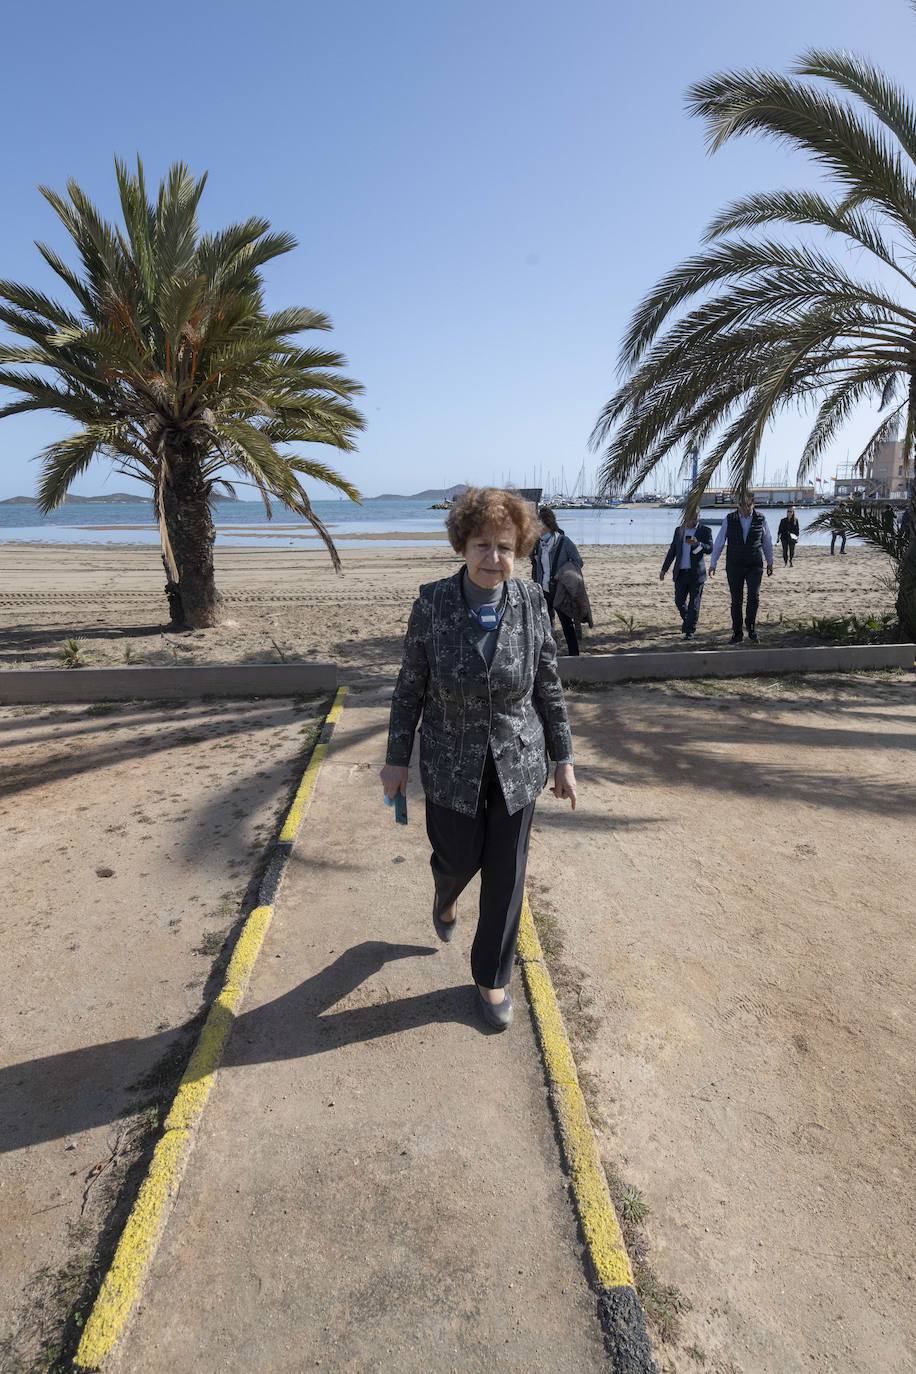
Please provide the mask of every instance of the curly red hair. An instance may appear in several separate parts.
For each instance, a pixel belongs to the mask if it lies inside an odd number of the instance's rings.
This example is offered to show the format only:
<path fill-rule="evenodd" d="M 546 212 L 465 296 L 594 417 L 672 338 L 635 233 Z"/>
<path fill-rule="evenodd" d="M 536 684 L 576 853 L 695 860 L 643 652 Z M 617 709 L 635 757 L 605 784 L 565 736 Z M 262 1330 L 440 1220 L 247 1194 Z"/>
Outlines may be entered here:
<path fill-rule="evenodd" d="M 452 548 L 461 555 L 470 539 L 485 530 L 497 529 L 511 524 L 516 531 L 515 549 L 516 557 L 531 553 L 539 534 L 539 526 L 534 506 L 514 492 L 490 487 L 479 488 L 471 487 L 452 502 L 446 522 L 447 532 Z"/>

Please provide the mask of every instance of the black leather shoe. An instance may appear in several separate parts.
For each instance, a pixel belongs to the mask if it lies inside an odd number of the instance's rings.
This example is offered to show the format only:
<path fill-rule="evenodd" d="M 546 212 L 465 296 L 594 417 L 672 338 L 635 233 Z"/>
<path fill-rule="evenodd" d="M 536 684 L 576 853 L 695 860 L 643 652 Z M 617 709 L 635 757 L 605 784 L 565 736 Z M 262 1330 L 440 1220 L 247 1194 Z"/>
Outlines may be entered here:
<path fill-rule="evenodd" d="M 759 642 L 758 636 L 755 630 L 748 629 L 748 637 L 750 641 L 755 643 Z"/>
<path fill-rule="evenodd" d="M 729 642 L 730 645 L 734 645 L 743 642 L 743 635 L 739 634 L 733 634 Z"/>
<path fill-rule="evenodd" d="M 503 1000 L 497 1004 L 490 1003 L 481 995 L 480 988 L 475 984 L 475 990 L 478 1004 L 485 1021 L 493 1028 L 501 1031 L 507 1029 L 512 1023 L 514 1012 L 511 996 L 507 988 Z"/>
<path fill-rule="evenodd" d="M 433 915 L 433 922 L 435 930 L 439 938 L 444 942 L 451 942 L 457 925 L 457 902 L 455 905 L 455 918 L 450 921 L 443 921 L 438 914 L 436 902 L 434 900 Z"/>

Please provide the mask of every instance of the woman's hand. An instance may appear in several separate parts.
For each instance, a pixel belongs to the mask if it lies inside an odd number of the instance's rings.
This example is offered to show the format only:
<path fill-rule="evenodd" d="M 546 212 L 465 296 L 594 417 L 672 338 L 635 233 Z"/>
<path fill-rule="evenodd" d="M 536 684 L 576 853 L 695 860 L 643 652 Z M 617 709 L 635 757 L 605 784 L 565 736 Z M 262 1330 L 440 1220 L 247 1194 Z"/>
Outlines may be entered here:
<path fill-rule="evenodd" d="M 401 766 L 386 765 L 380 771 L 380 777 L 383 787 L 385 797 L 393 799 L 402 791 L 406 796 L 409 768 Z"/>
<path fill-rule="evenodd" d="M 556 766 L 553 791 L 558 800 L 568 799 L 571 803 L 572 810 L 575 811 L 577 803 L 577 787 L 573 765 L 568 763 L 561 763 Z"/>

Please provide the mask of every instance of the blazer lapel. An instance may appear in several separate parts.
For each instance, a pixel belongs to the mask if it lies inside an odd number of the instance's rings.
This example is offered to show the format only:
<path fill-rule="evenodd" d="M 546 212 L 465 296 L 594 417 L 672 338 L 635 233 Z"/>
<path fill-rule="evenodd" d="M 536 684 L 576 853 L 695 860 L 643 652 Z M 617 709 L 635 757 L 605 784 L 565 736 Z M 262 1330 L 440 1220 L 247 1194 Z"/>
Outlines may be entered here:
<path fill-rule="evenodd" d="M 497 634 L 496 648 L 489 671 L 491 675 L 497 670 L 503 667 L 508 660 L 515 657 L 518 637 L 522 626 L 521 595 L 515 579 L 510 579 L 506 584 L 506 607 Z"/>

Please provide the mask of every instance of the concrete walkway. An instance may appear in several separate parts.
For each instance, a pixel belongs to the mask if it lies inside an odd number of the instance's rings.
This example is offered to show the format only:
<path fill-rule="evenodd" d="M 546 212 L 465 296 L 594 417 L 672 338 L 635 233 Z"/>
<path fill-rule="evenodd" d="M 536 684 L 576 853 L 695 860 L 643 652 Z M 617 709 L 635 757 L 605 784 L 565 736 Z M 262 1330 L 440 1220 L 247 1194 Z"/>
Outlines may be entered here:
<path fill-rule="evenodd" d="M 483 1031 L 473 1006 L 468 960 L 475 899 L 465 895 L 461 933 L 449 947 L 435 940 L 429 915 L 431 893 L 421 794 L 412 788 L 410 826 L 398 828 L 382 803 L 376 774 L 383 754 L 388 709 L 380 697 L 352 695 L 337 728 L 276 914 L 134 1324 L 118 1360 L 132 1374 L 203 1374 L 224 1370 L 284 1374 L 313 1369 L 368 1374 L 473 1374 L 491 1370 L 546 1374 L 607 1370 L 591 1292 L 587 1286 L 520 978 L 514 979 L 518 1016 L 509 1034 Z"/>

